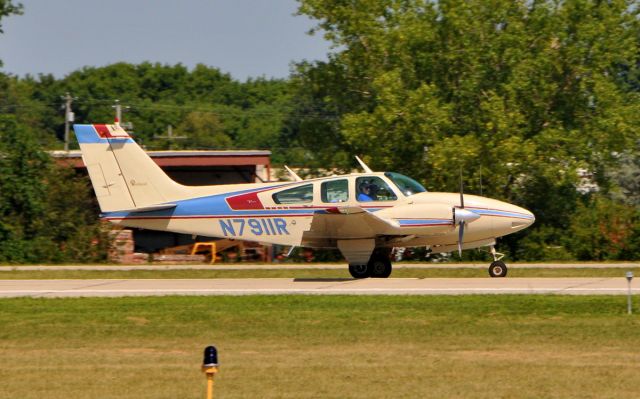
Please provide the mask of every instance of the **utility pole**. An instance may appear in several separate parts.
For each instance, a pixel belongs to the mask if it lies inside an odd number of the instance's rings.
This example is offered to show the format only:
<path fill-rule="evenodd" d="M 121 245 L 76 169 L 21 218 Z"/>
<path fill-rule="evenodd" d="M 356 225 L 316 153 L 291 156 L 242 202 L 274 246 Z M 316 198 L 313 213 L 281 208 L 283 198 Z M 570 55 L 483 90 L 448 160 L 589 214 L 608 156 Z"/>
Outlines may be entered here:
<path fill-rule="evenodd" d="M 115 104 L 111 107 L 115 109 L 115 123 L 117 124 L 126 131 L 127 131 L 130 135 L 133 129 L 133 124 L 130 122 L 123 122 L 122 120 L 122 116 L 123 108 L 118 99 L 115 100 Z M 130 109 L 130 107 L 125 105 L 124 110 L 125 111 L 126 111 Z"/>
<path fill-rule="evenodd" d="M 156 139 L 165 139 L 169 141 L 168 149 L 171 150 L 171 145 L 173 140 L 178 140 L 185 139 L 188 137 L 186 136 L 174 136 L 173 133 L 172 125 L 168 125 L 167 128 L 167 134 L 166 136 L 162 136 L 154 135 L 153 138 Z"/>
<path fill-rule="evenodd" d="M 115 105 L 111 107 L 115 109 L 115 122 L 118 123 L 125 125 L 122 122 L 122 114 L 123 108 L 121 104 L 120 105 L 120 100 L 116 99 L 115 101 Z M 131 108 L 129 106 L 125 106 L 123 111 L 127 111 Z M 127 128 L 132 128 L 132 126 L 131 126 Z"/>
<path fill-rule="evenodd" d="M 115 101 L 115 105 L 111 107 L 114 108 L 115 108 L 116 115 L 115 116 L 115 121 L 116 123 L 120 123 L 122 119 L 121 117 L 122 115 L 122 108 L 120 103 L 119 100 L 116 99 Z"/>
<path fill-rule="evenodd" d="M 74 114 L 72 111 L 71 106 L 73 99 L 68 91 L 64 97 L 65 101 L 65 122 L 64 145 L 64 150 L 69 152 L 69 141 L 70 123 L 74 121 Z"/>

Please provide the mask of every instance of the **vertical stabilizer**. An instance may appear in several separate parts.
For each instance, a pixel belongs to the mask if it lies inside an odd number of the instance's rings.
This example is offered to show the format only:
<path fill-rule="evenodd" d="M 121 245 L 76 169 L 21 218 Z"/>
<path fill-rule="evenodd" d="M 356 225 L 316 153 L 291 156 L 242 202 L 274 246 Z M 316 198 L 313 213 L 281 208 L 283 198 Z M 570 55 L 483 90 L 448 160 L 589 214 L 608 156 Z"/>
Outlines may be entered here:
<path fill-rule="evenodd" d="M 185 193 L 185 187 L 173 181 L 161 169 L 127 133 L 119 124 L 112 125 L 74 125 L 74 130 L 80 145 L 84 162 L 86 166 L 102 212 L 107 212 L 147 207 L 168 202 L 182 197 Z"/>

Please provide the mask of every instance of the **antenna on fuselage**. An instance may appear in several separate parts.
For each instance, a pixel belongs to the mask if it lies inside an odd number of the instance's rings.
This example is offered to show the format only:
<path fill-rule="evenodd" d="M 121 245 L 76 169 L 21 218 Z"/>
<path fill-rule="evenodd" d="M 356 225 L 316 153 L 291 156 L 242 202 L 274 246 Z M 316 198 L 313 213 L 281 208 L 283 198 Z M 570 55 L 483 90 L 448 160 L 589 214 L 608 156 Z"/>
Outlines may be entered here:
<path fill-rule="evenodd" d="M 303 179 L 299 176 L 292 170 L 286 165 L 284 165 L 284 167 L 293 179 L 295 181 L 303 181 Z"/>
<path fill-rule="evenodd" d="M 483 196 L 483 192 L 482 177 L 482 166 L 481 164 L 479 169 L 480 175 L 480 196 Z"/>
<path fill-rule="evenodd" d="M 373 173 L 373 171 L 357 156 L 355 156 L 356 159 L 364 170 L 365 173 Z"/>

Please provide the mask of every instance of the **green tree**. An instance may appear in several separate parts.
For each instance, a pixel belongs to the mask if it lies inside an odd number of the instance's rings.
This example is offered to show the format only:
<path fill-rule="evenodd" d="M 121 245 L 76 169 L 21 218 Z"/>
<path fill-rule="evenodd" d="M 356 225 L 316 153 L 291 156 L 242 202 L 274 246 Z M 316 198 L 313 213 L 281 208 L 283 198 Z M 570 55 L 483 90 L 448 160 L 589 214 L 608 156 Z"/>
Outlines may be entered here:
<path fill-rule="evenodd" d="M 224 132 L 224 127 L 217 116 L 212 113 L 207 113 L 193 112 L 188 115 L 178 127 L 177 130 L 181 135 L 183 134 L 187 136 L 183 145 L 187 145 L 191 148 L 208 149 L 228 149 L 232 144 L 231 138 Z"/>
<path fill-rule="evenodd" d="M 613 201 L 603 196 L 596 196 L 585 203 L 580 203 L 572 218 L 571 228 L 567 232 L 566 240 L 577 258 L 581 260 L 625 260 L 637 258 L 640 254 L 640 249 L 638 245 L 640 229 L 640 213 L 637 208 Z"/>
<path fill-rule="evenodd" d="M 0 212 L 3 216 L 0 220 L 0 237 L 9 238 L 13 236 L 29 238 L 33 238 L 42 227 L 41 222 L 45 207 L 46 191 L 42 181 L 43 172 L 48 168 L 49 157 L 39 149 L 39 147 L 25 129 L 18 126 L 13 116 L 0 116 L 0 171 Z"/>
<path fill-rule="evenodd" d="M 616 166 L 609 169 L 607 175 L 613 185 L 611 195 L 614 199 L 636 207 L 640 207 L 640 153 L 637 151 L 626 151 L 617 155 L 618 162 Z"/>
<path fill-rule="evenodd" d="M 136 139 L 150 149 L 161 149 L 169 147 L 165 141 L 154 140 L 154 136 L 164 135 L 169 124 L 175 128 L 184 123 L 191 113 L 213 114 L 223 126 L 223 130 L 233 140 L 228 148 L 271 148 L 276 144 L 290 105 L 290 85 L 287 81 L 276 79 L 251 79 L 243 83 L 234 80 L 228 75 L 215 68 L 199 65 L 191 70 L 182 65 L 166 65 L 146 62 L 139 64 L 118 63 L 102 67 L 86 67 L 72 73 L 60 80 L 50 75 L 42 75 L 37 78 L 9 79 L 19 95 L 6 100 L 6 104 L 15 104 L 13 112 L 21 111 L 37 120 L 30 122 L 42 127 L 40 134 L 50 140 L 41 140 L 48 148 L 55 147 L 55 136 L 59 147 L 64 128 L 61 108 L 61 96 L 68 91 L 76 98 L 73 104 L 77 123 L 107 123 L 113 120 L 114 114 L 112 107 L 117 98 L 124 107 L 123 120 L 133 122 Z M 199 141 L 182 141 L 176 144 L 181 148 L 195 148 L 203 143 Z"/>
<path fill-rule="evenodd" d="M 34 134 L 23 126 L 16 123 L 16 117 L 3 115 L 0 119 L 0 262 L 18 263 L 88 261 L 99 261 L 105 259 L 107 242 L 96 216 L 86 179 L 75 176 L 70 168 L 54 166 L 49 155 L 41 150 Z"/>
<path fill-rule="evenodd" d="M 634 77 L 638 59 L 638 1 L 579 1 L 444 0 L 436 2 L 421 0 L 344 1 L 340 0 L 301 0 L 299 12 L 318 21 L 317 30 L 335 45 L 328 62 L 299 64 L 294 80 L 299 92 L 298 111 L 315 110 L 333 116 L 335 121 L 289 122 L 296 141 L 307 147 L 306 157 L 342 162 L 345 153 L 364 155 L 374 169 L 399 171 L 418 177 L 430 190 L 457 190 L 461 167 L 468 190 L 478 192 L 482 173 L 483 194 L 523 205 L 537 214 L 537 226 L 522 234 L 531 234 L 542 224 L 555 233 L 544 235 L 552 237 L 569 228 L 577 203 L 578 168 L 600 173 L 615 164 L 614 154 L 636 143 L 640 124 L 640 102 L 631 85 L 621 83 L 621 72 Z M 518 255 L 517 236 L 504 240 L 513 255 Z"/>
<path fill-rule="evenodd" d="M 23 5 L 20 3 L 14 3 L 13 0 L 0 0 L 0 21 L 5 17 L 12 15 L 21 15 L 23 10 Z M 2 24 L 0 22 L 0 33 L 4 33 L 2 28 Z M 2 65 L 0 62 L 0 66 Z"/>

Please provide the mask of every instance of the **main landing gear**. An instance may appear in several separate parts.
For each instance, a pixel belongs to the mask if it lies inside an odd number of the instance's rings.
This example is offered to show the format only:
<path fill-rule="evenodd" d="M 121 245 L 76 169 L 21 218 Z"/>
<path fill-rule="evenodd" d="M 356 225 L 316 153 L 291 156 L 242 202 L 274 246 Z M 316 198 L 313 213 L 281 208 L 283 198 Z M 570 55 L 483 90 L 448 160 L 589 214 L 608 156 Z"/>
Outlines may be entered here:
<path fill-rule="evenodd" d="M 375 250 L 366 264 L 355 263 L 349 264 L 349 271 L 352 277 L 356 279 L 362 279 L 370 277 L 377 278 L 388 278 L 392 271 L 392 266 L 388 252 Z M 505 255 L 497 252 L 496 253 L 494 246 L 490 246 L 490 252 L 494 260 L 490 265 L 488 270 L 490 277 L 506 277 L 508 269 L 505 263 L 501 260 Z"/>
<path fill-rule="evenodd" d="M 507 267 L 505 263 L 501 260 L 504 256 L 504 254 L 498 253 L 495 251 L 495 247 L 492 245 L 490 248 L 490 252 L 493 257 L 494 261 L 490 264 L 488 272 L 491 277 L 505 277 L 507 274 Z"/>
<path fill-rule="evenodd" d="M 349 264 L 349 271 L 353 278 L 360 279 L 369 277 L 378 278 L 388 278 L 392 271 L 392 265 L 388 255 L 383 252 L 377 252 L 377 251 L 372 254 L 370 259 L 367 264 Z"/>

